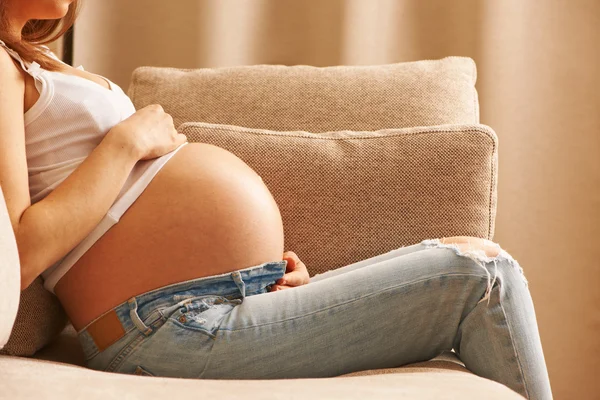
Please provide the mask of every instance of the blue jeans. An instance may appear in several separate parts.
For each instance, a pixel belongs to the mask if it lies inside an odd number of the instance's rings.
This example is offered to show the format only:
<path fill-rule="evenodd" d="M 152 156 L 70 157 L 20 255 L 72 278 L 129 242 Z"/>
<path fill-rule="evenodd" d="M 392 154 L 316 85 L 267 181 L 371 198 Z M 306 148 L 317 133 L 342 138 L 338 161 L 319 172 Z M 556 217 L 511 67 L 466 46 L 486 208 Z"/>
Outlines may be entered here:
<path fill-rule="evenodd" d="M 114 309 L 125 332 L 124 336 L 100 353 L 85 327 L 78 333 L 89 368 L 122 373 L 172 377 L 218 379 L 269 379 L 330 377 L 361 370 L 395 367 L 431 359 L 443 352 L 453 349 L 468 369 L 478 375 L 501 383 L 529 399 L 552 399 L 551 388 L 539 335 L 533 303 L 521 267 L 504 249 L 495 259 L 476 252 L 461 252 L 457 246 L 443 244 L 436 240 L 428 240 L 311 277 L 310 284 L 270 293 L 268 287 L 285 274 L 286 260 L 274 261 L 224 274 L 196 279 L 167 286 L 134 297 Z"/>

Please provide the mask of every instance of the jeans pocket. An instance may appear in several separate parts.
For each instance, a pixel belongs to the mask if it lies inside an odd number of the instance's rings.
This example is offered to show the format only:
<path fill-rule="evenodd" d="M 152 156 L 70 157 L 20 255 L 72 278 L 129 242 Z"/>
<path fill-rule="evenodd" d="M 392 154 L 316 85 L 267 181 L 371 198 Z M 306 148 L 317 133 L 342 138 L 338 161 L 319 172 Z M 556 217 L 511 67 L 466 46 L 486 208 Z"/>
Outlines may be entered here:
<path fill-rule="evenodd" d="M 223 320 L 233 309 L 236 305 L 241 304 L 242 299 L 226 297 L 218 295 L 205 295 L 201 296 L 191 296 L 186 299 L 177 298 L 177 303 L 160 309 L 164 322 L 153 331 L 150 335 L 137 345 L 115 371 L 127 374 L 139 374 L 145 371 L 155 376 L 167 377 L 194 378 L 200 377 L 206 366 L 215 343 L 217 331 Z"/>
<path fill-rule="evenodd" d="M 100 369 L 99 366 L 105 365 L 102 369 L 108 372 L 113 372 L 117 371 L 130 355 L 139 346 L 148 339 L 147 335 L 135 328 L 130 331 L 120 340 L 106 349 L 97 360 L 92 360 L 96 366 L 94 369 Z M 164 324 L 166 320 L 159 308 L 151 312 L 142 322 L 147 326 L 155 330 Z"/>
<path fill-rule="evenodd" d="M 219 327 L 223 319 L 232 311 L 234 307 L 242 303 L 243 299 L 237 298 L 231 298 L 219 295 L 203 295 L 190 298 L 180 307 L 167 318 L 176 325 L 186 329 L 203 332 L 214 338 Z"/>

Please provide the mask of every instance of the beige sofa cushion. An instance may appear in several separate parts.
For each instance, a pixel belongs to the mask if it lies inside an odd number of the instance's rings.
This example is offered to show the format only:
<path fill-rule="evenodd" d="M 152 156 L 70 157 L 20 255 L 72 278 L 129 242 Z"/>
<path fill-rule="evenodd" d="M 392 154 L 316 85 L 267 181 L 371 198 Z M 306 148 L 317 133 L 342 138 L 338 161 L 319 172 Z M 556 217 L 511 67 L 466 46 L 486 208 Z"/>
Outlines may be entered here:
<path fill-rule="evenodd" d="M 11 335 L 4 349 L 0 350 L 0 354 L 31 356 L 55 339 L 65 327 L 68 321 L 66 314 L 57 297 L 44 288 L 42 278 L 38 277 L 25 290 L 21 292 L 19 308 Z"/>
<path fill-rule="evenodd" d="M 14 234 L 6 206 L 4 196 L 0 188 L 0 350 L 4 347 L 8 340 L 14 323 L 19 301 L 20 275 L 19 257 Z"/>
<path fill-rule="evenodd" d="M 349 399 L 416 399 L 421 400 L 454 399 L 524 400 L 522 396 L 501 384 L 470 373 L 444 369 L 403 368 L 396 373 L 364 376 L 346 376 L 342 377 L 275 380 L 235 380 L 183 379 L 139 376 L 100 372 L 84 368 L 49 362 L 10 357 L 0 357 L 0 381 L 2 385 L 1 398 L 3 394 L 8 399 L 84 399 L 88 400 L 107 399 L 202 398 L 286 399 L 297 398 L 317 400 L 338 398 Z"/>
<path fill-rule="evenodd" d="M 179 131 L 187 136 L 190 142 L 203 142 L 221 147 L 235 154 L 258 173 L 274 196 L 282 215 L 286 249 L 295 251 L 306 264 L 311 276 L 429 238 L 459 235 L 474 236 L 491 239 L 493 233 L 496 203 L 497 137 L 491 128 L 481 125 L 459 125 L 381 130 L 373 132 L 340 131 L 315 134 L 303 131 L 283 132 L 198 122 L 182 124 Z"/>
<path fill-rule="evenodd" d="M 184 122 L 198 121 L 283 131 L 302 130 L 317 132 L 344 130 L 369 130 L 450 124 L 479 124 L 479 107 L 475 88 L 476 68 L 472 59 L 464 57 L 448 57 L 443 59 L 379 65 L 317 67 L 305 65 L 258 65 L 193 69 L 141 67 L 134 71 L 128 93 L 137 109 L 158 102 L 174 119 L 175 127 Z"/>

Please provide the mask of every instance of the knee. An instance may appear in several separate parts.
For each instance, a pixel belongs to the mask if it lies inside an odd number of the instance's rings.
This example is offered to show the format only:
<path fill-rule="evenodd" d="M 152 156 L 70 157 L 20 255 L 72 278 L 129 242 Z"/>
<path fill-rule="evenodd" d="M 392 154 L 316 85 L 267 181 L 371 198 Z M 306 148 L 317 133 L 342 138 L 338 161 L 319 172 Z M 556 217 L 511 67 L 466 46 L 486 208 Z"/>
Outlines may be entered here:
<path fill-rule="evenodd" d="M 498 256 L 502 250 L 499 244 L 496 243 L 489 240 L 475 237 L 465 236 L 456 236 L 452 237 L 444 237 L 438 240 L 441 244 L 455 245 L 462 253 L 473 252 L 478 253 L 487 257 L 493 258 Z"/>
<path fill-rule="evenodd" d="M 497 244 L 488 240 L 474 237 L 461 236 L 455 237 L 436 239 L 427 239 L 420 243 L 428 248 L 443 248 L 452 249 L 457 256 L 471 259 L 480 265 L 500 259 L 512 259 L 512 257 Z"/>
<path fill-rule="evenodd" d="M 454 256 L 463 261 L 460 264 L 460 268 L 470 267 L 471 269 L 480 273 L 484 273 L 488 278 L 488 291 L 493 284 L 502 281 L 506 284 L 510 284 L 512 277 L 517 277 L 527 285 L 527 281 L 522 268 L 514 258 L 497 244 L 488 240 L 484 239 L 463 236 L 459 237 L 426 240 L 421 243 L 430 248 L 447 248 L 453 250 Z M 453 264 L 456 264 L 454 259 Z"/>
<path fill-rule="evenodd" d="M 484 253 L 476 249 L 464 247 L 455 243 L 443 242 L 441 239 L 423 240 L 421 243 L 428 251 L 422 255 L 427 256 L 429 264 L 438 266 L 443 272 L 454 274 L 461 274 L 476 277 L 489 277 L 489 270 L 485 267 L 486 260 L 491 259 Z"/>

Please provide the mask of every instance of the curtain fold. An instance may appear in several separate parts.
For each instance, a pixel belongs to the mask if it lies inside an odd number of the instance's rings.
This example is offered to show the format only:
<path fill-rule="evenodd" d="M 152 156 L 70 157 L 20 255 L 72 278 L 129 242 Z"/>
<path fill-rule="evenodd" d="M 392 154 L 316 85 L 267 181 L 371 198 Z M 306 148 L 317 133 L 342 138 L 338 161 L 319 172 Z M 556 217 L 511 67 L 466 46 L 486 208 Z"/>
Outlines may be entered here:
<path fill-rule="evenodd" d="M 104 0 L 86 2 L 77 25 L 74 47 L 75 65 L 83 64 L 88 70 L 105 75 L 126 89 L 133 69 L 142 65 L 194 68 L 260 64 L 309 65 L 317 66 L 383 64 L 456 55 L 473 57 L 477 64 L 482 123 L 492 126 L 499 136 L 499 192 L 495 239 L 521 263 L 529 280 L 554 393 L 556 399 L 591 399 L 599 393 L 600 349 L 600 292 L 595 289 L 600 277 L 600 162 L 600 42 L 600 1 L 580 0 L 558 2 L 454 0 L 413 1 L 409 0 L 215 0 L 166 2 L 162 0 Z"/>

